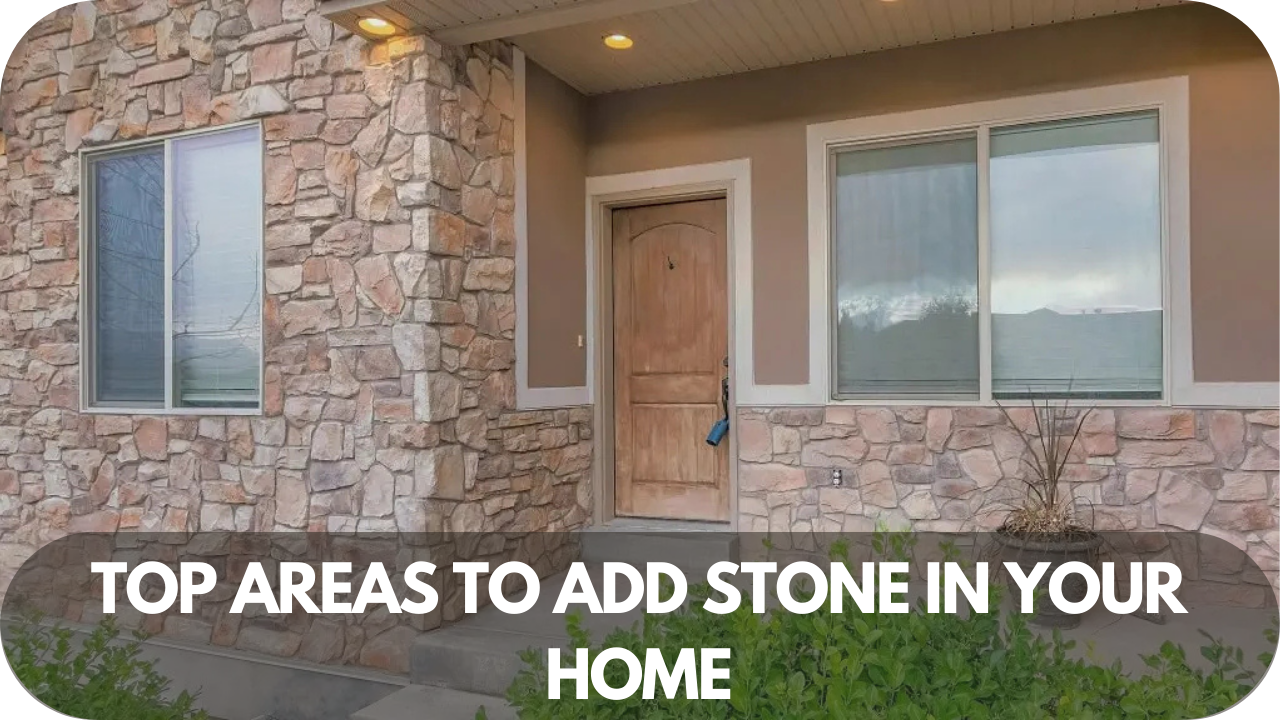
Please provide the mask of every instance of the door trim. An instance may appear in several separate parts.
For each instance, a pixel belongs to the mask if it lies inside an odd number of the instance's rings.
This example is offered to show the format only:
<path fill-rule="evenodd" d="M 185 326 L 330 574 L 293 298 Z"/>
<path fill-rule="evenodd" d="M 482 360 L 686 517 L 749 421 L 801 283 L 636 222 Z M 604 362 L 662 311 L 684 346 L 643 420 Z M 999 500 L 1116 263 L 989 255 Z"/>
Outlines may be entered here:
<path fill-rule="evenodd" d="M 607 526 L 615 517 L 614 495 L 612 239 L 611 213 L 613 209 L 669 202 L 724 197 L 727 205 L 727 256 L 729 344 L 732 359 L 730 413 L 735 419 L 740 390 L 753 379 L 751 315 L 751 171 L 749 158 L 625 174 L 586 178 L 587 334 L 587 398 L 594 406 L 594 439 L 592 471 L 593 523 Z M 736 531 L 738 510 L 738 477 L 737 422 L 731 422 L 729 437 L 729 528 Z"/>

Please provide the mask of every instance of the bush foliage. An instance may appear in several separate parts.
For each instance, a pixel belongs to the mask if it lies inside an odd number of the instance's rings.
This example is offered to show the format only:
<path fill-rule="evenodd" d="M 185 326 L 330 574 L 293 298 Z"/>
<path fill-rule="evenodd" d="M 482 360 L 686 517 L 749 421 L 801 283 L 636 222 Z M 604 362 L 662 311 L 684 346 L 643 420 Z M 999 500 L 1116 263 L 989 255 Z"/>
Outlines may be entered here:
<path fill-rule="evenodd" d="M 508 699 L 524 720 L 597 720 L 631 718 L 654 720 L 737 718 L 808 720 L 884 718 L 892 720 L 978 720 L 1156 718 L 1206 718 L 1235 704 L 1251 690 L 1259 674 L 1246 668 L 1242 652 L 1209 638 L 1202 652 L 1208 669 L 1193 668 L 1181 647 L 1166 642 L 1156 654 L 1143 658 L 1148 672 L 1130 676 L 1116 663 L 1106 666 L 1067 657 L 1074 644 L 1056 633 L 1048 640 L 1032 630 L 1022 615 L 978 614 L 862 614 L 848 601 L 845 614 L 794 614 L 780 609 L 762 616 L 752 612 L 748 601 L 730 615 L 715 615 L 700 608 L 710 589 L 704 586 L 690 589 L 691 603 L 675 614 L 648 616 L 634 627 L 613 632 L 595 647 L 575 615 L 568 618 L 572 646 L 591 648 L 591 656 L 607 647 L 625 647 L 643 659 L 646 648 L 660 648 L 669 665 L 682 648 L 730 647 L 730 701 L 667 700 L 658 685 L 655 700 L 606 700 L 593 693 L 588 700 L 575 700 L 575 683 L 564 683 L 560 700 L 548 700 L 545 651 L 524 653 L 525 666 L 509 690 Z M 905 551 L 905 535 L 881 536 L 876 541 L 887 552 L 900 557 Z M 605 675 L 613 688 L 625 684 L 626 666 L 610 662 Z M 1002 588 L 993 582 L 991 607 L 997 609 Z M 1264 667 L 1271 657 L 1258 658 Z"/>
<path fill-rule="evenodd" d="M 109 616 L 79 643 L 70 628 L 45 626 L 33 621 L 16 622 L 5 628 L 5 652 L 17 679 L 42 703 L 63 714 L 91 720 L 206 720 L 206 714 L 193 708 L 195 697 L 186 692 L 170 697 L 168 680 L 155 670 L 154 663 L 140 659 L 142 635 L 134 634 L 130 639 L 120 640 L 121 632 Z"/>

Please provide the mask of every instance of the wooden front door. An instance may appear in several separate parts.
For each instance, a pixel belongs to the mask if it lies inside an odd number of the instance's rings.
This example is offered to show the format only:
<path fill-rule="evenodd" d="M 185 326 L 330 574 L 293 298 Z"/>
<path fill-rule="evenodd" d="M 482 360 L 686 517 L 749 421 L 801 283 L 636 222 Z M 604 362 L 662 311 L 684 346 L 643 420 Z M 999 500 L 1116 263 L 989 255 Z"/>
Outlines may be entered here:
<path fill-rule="evenodd" d="M 614 370 L 615 402 L 615 509 L 618 516 L 714 521 L 729 520 L 729 439 L 714 448 L 706 443 L 707 434 L 723 415 L 720 396 L 728 352 L 727 285 L 727 202 L 723 199 L 712 199 L 613 210 Z"/>

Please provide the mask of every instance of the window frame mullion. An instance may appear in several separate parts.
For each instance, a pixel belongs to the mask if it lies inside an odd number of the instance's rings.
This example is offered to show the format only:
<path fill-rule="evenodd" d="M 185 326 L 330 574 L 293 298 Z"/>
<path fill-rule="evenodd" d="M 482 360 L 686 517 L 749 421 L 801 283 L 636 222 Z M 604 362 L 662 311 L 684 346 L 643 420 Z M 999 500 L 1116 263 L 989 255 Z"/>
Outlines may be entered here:
<path fill-rule="evenodd" d="M 174 382 L 173 361 L 174 357 L 173 318 L 173 183 L 172 141 L 167 139 L 164 143 L 164 245 L 163 251 L 164 263 L 164 317 L 163 321 L 164 333 L 164 410 L 171 411 L 174 407 Z"/>
<path fill-rule="evenodd" d="M 977 180 L 978 256 L 977 261 L 978 300 L 979 386 L 979 402 L 989 405 L 993 400 L 991 283 L 990 170 L 990 125 L 984 124 L 977 127 Z"/>
<path fill-rule="evenodd" d="M 97 404 L 98 380 L 97 343 L 98 326 L 97 319 L 97 202 L 96 159 L 89 157 L 82 148 L 80 152 L 81 186 L 84 208 L 81 212 L 81 229 L 82 247 L 80 253 L 80 269 L 81 287 L 80 291 L 81 335 L 81 373 L 83 384 L 81 395 L 82 407 L 91 407 Z"/>

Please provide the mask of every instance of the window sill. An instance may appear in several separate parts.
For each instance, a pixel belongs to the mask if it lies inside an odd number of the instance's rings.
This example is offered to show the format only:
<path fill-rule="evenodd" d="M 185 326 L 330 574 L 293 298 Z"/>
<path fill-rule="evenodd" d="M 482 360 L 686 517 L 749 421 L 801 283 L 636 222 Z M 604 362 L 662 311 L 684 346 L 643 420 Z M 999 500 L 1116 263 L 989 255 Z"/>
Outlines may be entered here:
<path fill-rule="evenodd" d="M 1172 404 L 1168 401 L 1152 399 L 1145 400 L 1133 399 L 1096 400 L 1078 399 L 1038 399 L 1034 400 L 1018 399 L 1003 400 L 998 403 L 994 400 L 965 400 L 921 397 L 909 399 L 895 398 L 857 398 L 829 399 L 825 402 L 825 406 L 880 407 L 981 407 L 995 408 L 1000 406 L 1009 407 L 1030 407 L 1034 405 L 1043 406 L 1046 402 L 1051 405 L 1060 406 L 1065 402 L 1074 407 L 1127 408 L 1168 407 Z"/>
<path fill-rule="evenodd" d="M 263 409 L 258 408 L 158 408 L 122 407 L 110 407 L 88 406 L 80 410 L 81 414 L 96 415 L 144 416 L 201 417 L 264 417 Z"/>

